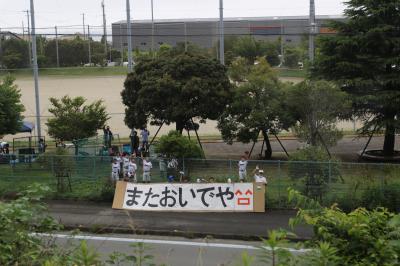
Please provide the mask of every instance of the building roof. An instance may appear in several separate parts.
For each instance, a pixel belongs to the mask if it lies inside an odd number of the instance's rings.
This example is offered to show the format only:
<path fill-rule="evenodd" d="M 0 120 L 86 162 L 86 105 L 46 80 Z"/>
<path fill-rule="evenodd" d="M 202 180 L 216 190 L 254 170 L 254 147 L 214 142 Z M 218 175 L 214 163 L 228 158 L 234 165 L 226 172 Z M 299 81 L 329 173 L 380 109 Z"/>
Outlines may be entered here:
<path fill-rule="evenodd" d="M 224 18 L 224 22 L 247 21 L 265 21 L 288 20 L 308 20 L 310 16 L 269 16 L 267 17 L 228 17 Z M 180 19 L 155 19 L 154 22 L 157 23 L 171 23 L 194 22 L 218 22 L 220 18 L 184 18 Z M 318 20 L 325 20 L 344 19 L 346 16 L 338 15 L 320 15 L 315 17 Z M 153 22 L 149 19 L 147 20 L 131 20 L 132 23 L 149 23 Z M 115 22 L 111 24 L 123 24 L 127 23 L 127 20 L 122 20 Z"/>
<path fill-rule="evenodd" d="M 14 37 L 18 39 L 22 39 L 18 34 L 8 31 L 0 31 L 0 35 L 7 36 L 9 36 Z"/>

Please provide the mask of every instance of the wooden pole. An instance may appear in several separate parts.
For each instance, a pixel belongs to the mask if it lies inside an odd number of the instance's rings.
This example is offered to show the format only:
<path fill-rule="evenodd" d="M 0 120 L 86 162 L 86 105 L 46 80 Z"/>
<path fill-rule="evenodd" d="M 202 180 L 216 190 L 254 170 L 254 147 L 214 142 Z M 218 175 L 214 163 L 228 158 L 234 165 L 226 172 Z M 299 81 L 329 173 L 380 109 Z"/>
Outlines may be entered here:
<path fill-rule="evenodd" d="M 322 137 L 318 131 L 317 132 L 317 133 L 322 143 L 328 154 L 329 158 L 331 158 L 332 157 L 330 152 Z"/>
<path fill-rule="evenodd" d="M 360 156 L 361 157 L 363 156 L 370 143 L 370 140 L 371 142 L 373 136 L 377 129 L 377 126 L 379 125 L 375 125 L 375 126 L 371 134 L 372 135 L 370 135 L 365 147 L 364 148 Z"/>
<path fill-rule="evenodd" d="M 265 138 L 262 143 L 261 152 L 260 153 L 262 157 L 262 155 L 264 150 L 265 140 Z"/>
<path fill-rule="evenodd" d="M 273 133 L 275 134 L 273 134 L 278 141 L 280 145 L 286 154 L 288 158 L 289 157 L 290 157 L 286 149 L 283 145 L 279 138 L 278 138 L 277 134 Z"/>
<path fill-rule="evenodd" d="M 251 157 L 253 150 L 258 139 L 260 132 L 259 130 L 256 140 L 257 141 L 254 141 L 251 149 L 249 155 L 249 159 Z"/>
<path fill-rule="evenodd" d="M 149 145 L 149 149 L 150 147 L 154 141 L 158 134 L 164 124 L 164 122 L 163 122 L 158 129 L 156 133 L 152 139 Z"/>
<path fill-rule="evenodd" d="M 204 148 L 203 150 L 203 148 L 198 134 L 197 130 L 195 126 L 195 124 L 193 120 L 193 118 L 191 118 L 191 120 L 193 127 L 195 131 L 196 136 L 199 144 L 205 158 Z"/>

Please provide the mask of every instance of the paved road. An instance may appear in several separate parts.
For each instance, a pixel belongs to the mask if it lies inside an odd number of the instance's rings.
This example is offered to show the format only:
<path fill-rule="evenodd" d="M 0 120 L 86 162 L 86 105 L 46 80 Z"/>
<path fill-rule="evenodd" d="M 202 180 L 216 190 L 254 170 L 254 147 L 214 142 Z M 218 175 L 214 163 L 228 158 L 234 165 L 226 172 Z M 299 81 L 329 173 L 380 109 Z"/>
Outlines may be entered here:
<path fill-rule="evenodd" d="M 205 239 L 194 239 L 190 240 L 176 237 L 163 237 L 149 236 L 145 237 L 136 235 L 118 235 L 114 234 L 98 235 L 91 235 L 87 234 L 75 236 L 74 238 L 67 234 L 56 234 L 51 236 L 56 238 L 56 243 L 60 246 L 67 248 L 72 248 L 78 246 L 80 241 L 86 240 L 89 246 L 102 255 L 102 260 L 106 261 L 111 253 L 116 251 L 122 253 L 130 255 L 134 254 L 133 249 L 130 245 L 141 242 L 145 244 L 146 250 L 146 255 L 150 254 L 154 256 L 154 261 L 157 265 L 164 264 L 174 266 L 194 266 L 201 265 L 208 266 L 237 265 L 241 260 L 241 255 L 245 252 L 252 256 L 254 256 L 256 260 L 254 265 L 261 265 L 257 263 L 257 256 L 261 254 L 259 248 L 262 242 L 253 242 L 225 240 Z M 304 250 L 297 250 L 289 248 L 289 251 L 295 254 L 301 254 L 305 252 Z"/>
<path fill-rule="evenodd" d="M 50 214 L 68 228 L 80 228 L 94 232 L 110 232 L 165 235 L 175 235 L 189 237 L 202 237 L 210 235 L 216 238 L 241 239 L 258 239 L 267 235 L 267 231 L 282 228 L 289 229 L 288 224 L 290 218 L 295 216 L 296 212 L 291 210 L 269 210 L 265 213 L 196 213 L 162 212 L 146 212 L 119 210 L 115 210 L 111 209 L 111 204 L 83 202 L 65 202 L 55 201 L 49 203 Z M 303 239 L 312 237 L 312 230 L 310 227 L 300 226 L 296 228 L 295 232 L 299 238 Z"/>
<path fill-rule="evenodd" d="M 217 143 L 204 143 L 203 145 L 207 158 L 221 158 L 221 157 L 233 159 L 239 159 L 242 154 L 246 151 L 250 151 L 252 144 L 234 143 L 232 146 L 225 143 L 219 142 Z M 338 142 L 337 146 L 330 148 L 331 153 L 339 157 L 345 161 L 355 161 L 358 157 L 357 153 L 363 149 L 369 138 L 359 138 L 347 136 Z M 292 139 L 282 139 L 282 143 L 289 152 L 293 152 L 305 145 L 296 139 L 290 138 Z M 271 139 L 271 144 L 273 151 L 273 157 L 276 159 L 285 159 L 286 157 L 279 143 L 275 139 Z M 384 138 L 380 136 L 374 137 L 369 145 L 369 149 L 382 149 Z M 256 144 L 252 157 L 256 159 L 261 150 L 262 141 L 261 141 Z M 396 136 L 396 149 L 400 151 L 400 136 Z"/>

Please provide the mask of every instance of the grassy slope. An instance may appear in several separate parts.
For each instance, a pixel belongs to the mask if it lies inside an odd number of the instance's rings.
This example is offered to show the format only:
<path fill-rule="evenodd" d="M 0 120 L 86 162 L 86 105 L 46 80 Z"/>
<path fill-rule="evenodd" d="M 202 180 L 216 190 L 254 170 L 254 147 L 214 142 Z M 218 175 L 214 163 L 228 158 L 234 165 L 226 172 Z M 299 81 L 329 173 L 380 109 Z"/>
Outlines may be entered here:
<path fill-rule="evenodd" d="M 58 68 L 40 69 L 39 74 L 41 76 L 121 76 L 126 75 L 127 71 L 127 67 L 72 67 L 70 68 Z M 279 76 L 283 77 L 304 78 L 306 75 L 306 71 L 297 69 L 277 69 Z M 32 77 L 32 69 L 22 69 L 20 70 L 16 70 L 10 71 L 0 70 L 0 77 L 9 73 L 17 77 Z"/>

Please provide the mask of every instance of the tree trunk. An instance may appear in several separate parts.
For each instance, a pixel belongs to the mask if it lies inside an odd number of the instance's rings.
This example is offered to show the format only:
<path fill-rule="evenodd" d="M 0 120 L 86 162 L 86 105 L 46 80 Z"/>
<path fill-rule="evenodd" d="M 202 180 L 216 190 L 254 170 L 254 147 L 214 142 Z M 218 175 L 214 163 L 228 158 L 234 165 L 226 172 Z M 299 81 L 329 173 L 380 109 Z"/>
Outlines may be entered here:
<path fill-rule="evenodd" d="M 271 145 L 267 132 L 263 130 L 262 132 L 265 144 L 266 144 L 266 147 L 264 153 L 264 159 L 268 160 L 271 159 L 272 155 L 272 149 Z"/>
<path fill-rule="evenodd" d="M 384 156 L 394 156 L 395 138 L 395 128 L 393 124 L 393 121 L 386 123 L 385 137 L 384 141 L 383 152 Z M 394 120 L 394 116 L 392 116 L 393 118 Z"/>
<path fill-rule="evenodd" d="M 177 121 L 176 124 L 176 131 L 178 131 L 182 136 L 182 134 L 184 127 L 184 123 L 180 121 Z"/>

